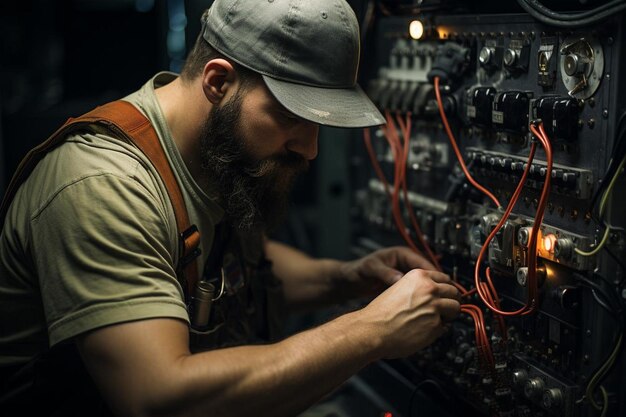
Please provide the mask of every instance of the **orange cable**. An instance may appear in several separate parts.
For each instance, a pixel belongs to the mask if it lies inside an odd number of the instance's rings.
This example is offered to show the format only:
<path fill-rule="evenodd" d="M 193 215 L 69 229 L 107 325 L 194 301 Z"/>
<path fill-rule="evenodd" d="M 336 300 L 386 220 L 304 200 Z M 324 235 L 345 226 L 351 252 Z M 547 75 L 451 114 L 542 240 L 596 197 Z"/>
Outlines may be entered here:
<path fill-rule="evenodd" d="M 435 77 L 434 82 L 434 88 L 440 114 L 445 130 L 461 167 L 466 177 L 471 184 L 490 198 L 495 203 L 497 208 L 501 207 L 499 200 L 488 190 L 473 179 L 467 168 L 457 144 L 457 142 L 451 130 L 444 108 L 439 89 L 439 77 Z"/>

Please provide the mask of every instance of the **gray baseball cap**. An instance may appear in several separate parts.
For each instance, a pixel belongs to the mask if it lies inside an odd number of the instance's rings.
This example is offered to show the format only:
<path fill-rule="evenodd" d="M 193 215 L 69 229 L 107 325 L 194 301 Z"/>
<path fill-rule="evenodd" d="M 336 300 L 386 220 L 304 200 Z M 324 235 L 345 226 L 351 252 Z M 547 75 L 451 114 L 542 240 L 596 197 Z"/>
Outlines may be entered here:
<path fill-rule="evenodd" d="M 203 38 L 216 50 L 241 65 L 261 74 L 269 90 L 284 107 L 299 117 L 323 125 L 355 128 L 381 125 L 385 123 L 384 118 L 356 82 L 360 53 L 359 23 L 351 7 L 343 0 L 216 0 L 203 16 Z"/>

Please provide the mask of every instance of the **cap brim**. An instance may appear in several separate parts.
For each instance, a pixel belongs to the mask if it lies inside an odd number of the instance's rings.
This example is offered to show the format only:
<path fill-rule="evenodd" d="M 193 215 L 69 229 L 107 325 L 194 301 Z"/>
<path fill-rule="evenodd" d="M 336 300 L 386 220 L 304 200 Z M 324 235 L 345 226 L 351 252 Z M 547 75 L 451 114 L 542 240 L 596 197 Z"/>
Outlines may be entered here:
<path fill-rule="evenodd" d="M 289 111 L 302 118 L 322 125 L 346 128 L 362 128 L 385 124 L 385 119 L 376 107 L 358 85 L 353 88 L 344 89 L 336 88 L 324 88 L 292 83 L 279 80 L 263 75 L 264 80 L 268 88 L 278 101 Z"/>

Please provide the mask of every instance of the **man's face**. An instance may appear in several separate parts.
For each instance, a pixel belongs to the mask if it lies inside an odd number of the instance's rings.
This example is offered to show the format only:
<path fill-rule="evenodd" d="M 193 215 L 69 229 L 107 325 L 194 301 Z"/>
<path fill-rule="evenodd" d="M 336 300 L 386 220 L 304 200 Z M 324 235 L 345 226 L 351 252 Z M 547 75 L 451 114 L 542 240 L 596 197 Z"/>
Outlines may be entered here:
<path fill-rule="evenodd" d="M 216 187 L 228 221 L 241 230 L 261 229 L 271 230 L 277 227 L 283 219 L 287 211 L 289 192 L 297 175 L 308 168 L 308 161 L 316 157 L 318 126 L 294 116 L 276 101 L 263 83 L 238 88 L 232 98 L 214 107 L 207 118 L 201 139 L 203 168 Z"/>

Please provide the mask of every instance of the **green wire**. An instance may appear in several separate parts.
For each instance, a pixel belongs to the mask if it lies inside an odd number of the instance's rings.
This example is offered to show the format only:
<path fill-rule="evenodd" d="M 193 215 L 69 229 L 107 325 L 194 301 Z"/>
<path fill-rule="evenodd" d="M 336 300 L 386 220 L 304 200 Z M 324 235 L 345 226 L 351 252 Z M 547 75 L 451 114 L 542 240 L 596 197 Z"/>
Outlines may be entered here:
<path fill-rule="evenodd" d="M 608 370 L 616 361 L 622 346 L 623 338 L 623 333 L 621 333 L 613 350 L 611 354 L 605 363 L 601 367 L 593 376 L 590 380 L 587 386 L 585 394 L 589 401 L 592 406 L 597 410 L 601 410 L 603 408 L 595 400 L 593 394 L 600 379 L 605 375 Z M 601 385 L 601 391 L 604 389 Z"/>
<path fill-rule="evenodd" d="M 599 217 L 601 218 L 604 212 L 608 198 L 612 191 L 617 180 L 623 169 L 626 164 L 626 158 L 625 156 L 618 167 L 616 172 L 604 193 L 601 200 L 599 208 Z M 575 252 L 580 255 L 585 256 L 594 256 L 601 250 L 608 240 L 610 233 L 610 227 L 606 226 L 603 237 L 600 242 L 596 247 L 596 248 L 589 252 L 586 252 L 578 248 L 575 248 Z"/>
<path fill-rule="evenodd" d="M 604 387 L 600 385 L 600 389 L 602 396 L 603 400 L 602 411 L 600 415 L 600 417 L 605 417 L 607 413 L 608 409 L 608 394 Z"/>

